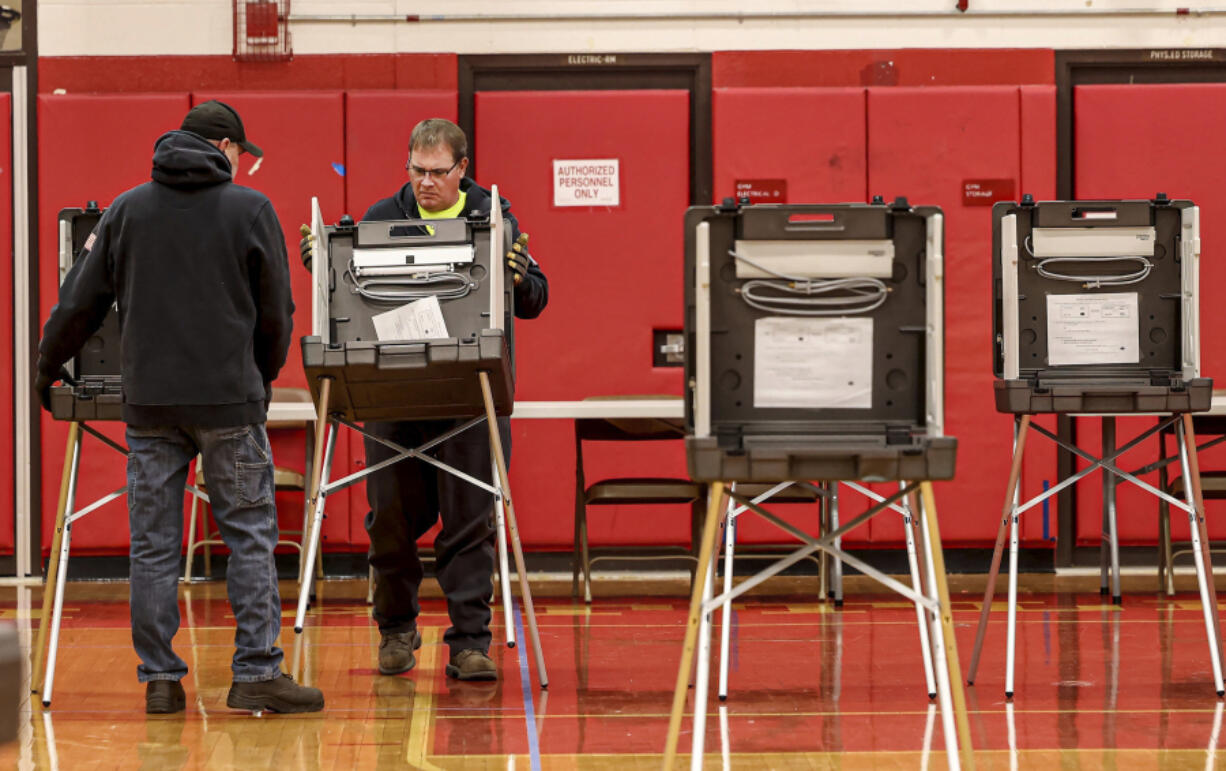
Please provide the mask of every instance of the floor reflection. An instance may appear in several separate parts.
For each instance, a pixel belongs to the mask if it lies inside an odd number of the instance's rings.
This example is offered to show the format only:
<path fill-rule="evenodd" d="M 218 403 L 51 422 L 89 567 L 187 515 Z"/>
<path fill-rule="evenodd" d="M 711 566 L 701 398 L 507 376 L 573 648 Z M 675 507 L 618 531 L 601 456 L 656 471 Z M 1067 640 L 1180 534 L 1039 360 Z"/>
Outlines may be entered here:
<path fill-rule="evenodd" d="M 533 768 L 530 732 L 544 768 L 656 768 L 662 747 L 687 606 L 682 598 L 597 599 L 591 606 L 543 597 L 537 609 L 553 682 L 547 692 L 531 686 L 532 722 L 525 707 L 517 649 L 493 648 L 503 679 L 492 683 L 458 683 L 444 677 L 446 608 L 438 599 L 423 603 L 423 644 L 415 670 L 398 677 L 377 676 L 373 667 L 377 639 L 356 581 L 348 595 L 326 582 L 303 635 L 283 629 L 286 666 L 302 681 L 323 688 L 329 705 L 323 714 L 254 717 L 225 708 L 234 633 L 222 584 L 197 584 L 183 591 L 184 627 L 175 643 L 189 665 L 187 710 L 183 715 L 145 717 L 127 620 L 126 585 L 70 585 L 54 709 L 24 701 L 19 741 L 0 749 L 0 769 L 72 769 L 95 766 L 158 769 L 278 767 L 284 769 L 435 767 L 449 769 Z M 1098 595 L 1024 593 L 1020 598 L 1017 689 L 1012 703 L 1003 699 L 1004 621 L 992 621 L 980 680 L 967 694 L 980 768 L 1214 768 L 1226 765 L 1219 748 L 1224 705 L 1213 693 L 1199 601 L 1194 595 L 1126 597 L 1125 607 L 1105 607 Z M 710 699 L 705 768 L 945 768 L 946 762 L 939 709 L 927 696 L 912 606 L 889 595 L 849 596 L 841 611 L 810 596 L 755 598 L 737 603 L 731 615 L 728 700 Z M 31 616 L 41 602 L 40 592 L 0 587 L 0 611 L 16 619 L 24 646 L 31 643 Z M 959 647 L 969 647 L 979 607 L 967 593 L 953 600 Z M 718 645 L 710 669 L 718 673 Z"/>

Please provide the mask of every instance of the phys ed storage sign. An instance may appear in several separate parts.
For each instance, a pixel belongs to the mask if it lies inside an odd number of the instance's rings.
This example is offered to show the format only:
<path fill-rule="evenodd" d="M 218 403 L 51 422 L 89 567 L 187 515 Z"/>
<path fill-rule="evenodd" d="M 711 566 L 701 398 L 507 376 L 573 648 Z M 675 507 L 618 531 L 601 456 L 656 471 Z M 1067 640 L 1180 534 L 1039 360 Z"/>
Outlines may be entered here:
<path fill-rule="evenodd" d="M 561 207 L 619 206 L 620 202 L 620 159 L 590 159 L 586 160 L 553 160 L 554 206 Z"/>

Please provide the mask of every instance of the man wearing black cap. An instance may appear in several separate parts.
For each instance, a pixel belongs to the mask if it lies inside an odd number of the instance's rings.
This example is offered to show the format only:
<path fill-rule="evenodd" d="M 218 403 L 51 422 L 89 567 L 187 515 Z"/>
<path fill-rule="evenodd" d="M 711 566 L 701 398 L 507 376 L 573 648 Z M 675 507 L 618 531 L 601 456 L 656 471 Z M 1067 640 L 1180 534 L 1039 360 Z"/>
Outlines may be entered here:
<path fill-rule="evenodd" d="M 101 218 L 63 283 L 40 342 L 36 388 L 44 407 L 61 368 L 97 330 L 113 303 L 118 305 L 121 335 L 124 421 L 127 425 L 131 627 L 148 714 L 183 711 L 186 665 L 170 645 L 179 625 L 177 581 L 182 542 L 183 494 L 189 463 L 201 453 L 214 515 L 230 553 L 226 587 L 237 624 L 228 707 L 252 711 L 303 712 L 323 709 L 322 692 L 298 685 L 281 672 L 280 605 L 273 554 L 278 535 L 274 500 L 272 456 L 264 427 L 272 383 L 285 361 L 291 336 L 293 307 L 282 228 L 268 198 L 259 192 L 233 184 L 243 151 L 261 157 L 262 150 L 247 140 L 239 114 L 226 104 L 210 100 L 191 109 L 179 130 L 166 133 L 155 142 L 151 181 L 120 194 Z"/>

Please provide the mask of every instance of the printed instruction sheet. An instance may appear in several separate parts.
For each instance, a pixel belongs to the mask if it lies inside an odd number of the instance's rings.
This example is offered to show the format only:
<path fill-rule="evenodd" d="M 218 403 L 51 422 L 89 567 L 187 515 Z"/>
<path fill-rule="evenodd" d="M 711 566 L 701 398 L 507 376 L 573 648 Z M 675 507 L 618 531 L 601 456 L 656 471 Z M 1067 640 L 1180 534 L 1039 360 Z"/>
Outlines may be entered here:
<path fill-rule="evenodd" d="M 1137 293 L 1108 293 L 1104 294 L 1047 295 L 1048 364 L 1052 366 L 1124 363 L 1139 363 L 1139 317 Z"/>
<path fill-rule="evenodd" d="M 426 297 L 390 311 L 372 316 L 372 321 L 379 341 L 403 340 L 423 340 L 445 338 L 449 337 L 446 326 L 437 297 Z"/>
<path fill-rule="evenodd" d="M 872 408 L 873 322 L 871 318 L 814 319 L 810 318 L 766 317 L 755 320 L 754 377 L 754 407 L 785 408 Z"/>

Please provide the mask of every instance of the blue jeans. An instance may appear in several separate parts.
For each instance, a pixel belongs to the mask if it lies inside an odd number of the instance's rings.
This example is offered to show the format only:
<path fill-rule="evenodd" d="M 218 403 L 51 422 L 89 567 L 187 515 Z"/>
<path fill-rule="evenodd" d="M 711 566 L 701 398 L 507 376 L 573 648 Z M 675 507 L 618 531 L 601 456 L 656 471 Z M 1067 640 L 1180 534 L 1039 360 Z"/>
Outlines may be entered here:
<path fill-rule="evenodd" d="M 272 455 L 263 423 L 221 428 L 173 426 L 151 428 L 128 426 L 126 434 L 129 450 L 127 469 L 130 533 L 130 605 L 133 645 L 141 662 L 137 671 L 139 681 L 182 679 L 188 667 L 173 651 L 172 640 L 179 628 L 178 579 L 183 538 L 184 491 L 189 463 L 200 453 L 214 518 L 231 553 L 227 570 L 227 589 L 236 624 L 233 681 L 256 682 L 280 677 L 283 654 L 276 642 L 280 629 L 280 602 L 273 555 L 278 536 L 274 495 Z"/>

